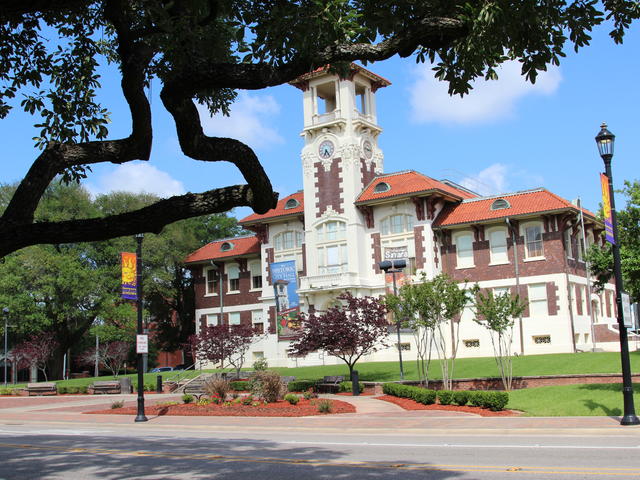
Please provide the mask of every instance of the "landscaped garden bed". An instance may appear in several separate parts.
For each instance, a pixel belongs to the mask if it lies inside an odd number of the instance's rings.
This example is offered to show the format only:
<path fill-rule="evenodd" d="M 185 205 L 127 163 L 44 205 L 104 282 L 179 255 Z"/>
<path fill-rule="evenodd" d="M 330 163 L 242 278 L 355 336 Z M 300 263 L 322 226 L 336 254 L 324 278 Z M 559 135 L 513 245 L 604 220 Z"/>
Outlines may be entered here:
<path fill-rule="evenodd" d="M 205 405 L 200 405 L 192 403 L 184 404 L 161 404 L 145 407 L 146 416 L 160 416 L 164 415 L 183 416 L 243 416 L 266 417 L 295 417 L 332 414 L 355 413 L 355 407 L 349 403 L 337 400 L 331 400 L 307 399 L 301 398 L 295 406 L 284 400 L 270 403 L 258 402 L 254 405 L 244 405 L 240 403 L 227 402 L 223 404 L 212 403 Z M 109 414 L 136 415 L 138 409 L 134 406 L 87 412 L 89 414 Z M 329 411 L 322 411 L 321 402 L 329 402 L 330 407 Z"/>
<path fill-rule="evenodd" d="M 516 416 L 521 414 L 521 412 L 511 410 L 493 411 L 484 408 L 471 406 L 467 405 L 463 406 L 457 405 L 441 405 L 436 403 L 427 405 L 420 403 L 408 398 L 402 398 L 389 395 L 382 395 L 384 396 L 376 397 L 376 399 L 389 402 L 397 405 L 406 410 L 432 410 L 470 413 L 482 416 Z"/>

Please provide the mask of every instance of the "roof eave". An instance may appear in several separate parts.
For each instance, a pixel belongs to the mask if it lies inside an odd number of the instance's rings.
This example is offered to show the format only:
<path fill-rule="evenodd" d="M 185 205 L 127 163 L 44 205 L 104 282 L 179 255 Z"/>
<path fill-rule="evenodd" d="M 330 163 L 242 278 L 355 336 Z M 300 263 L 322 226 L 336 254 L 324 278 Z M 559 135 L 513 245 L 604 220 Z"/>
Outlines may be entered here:
<path fill-rule="evenodd" d="M 487 224 L 494 223 L 499 220 L 502 220 L 506 218 L 517 218 L 537 216 L 558 213 L 569 211 L 573 211 L 576 215 L 580 213 L 577 207 L 563 207 L 563 208 L 518 214 L 507 215 L 486 219 L 455 223 L 446 225 L 433 225 L 432 229 L 443 229 L 452 228 L 460 226 L 482 224 Z M 585 213 L 585 218 L 588 218 L 598 225 L 604 225 L 601 221 L 594 217 Z"/>
<path fill-rule="evenodd" d="M 442 195 L 445 199 L 456 202 L 461 202 L 463 198 L 441 190 L 436 188 L 420 191 L 412 192 L 389 196 L 386 197 L 355 202 L 355 206 L 380 204 L 418 196 L 427 196 L 435 194 Z"/>

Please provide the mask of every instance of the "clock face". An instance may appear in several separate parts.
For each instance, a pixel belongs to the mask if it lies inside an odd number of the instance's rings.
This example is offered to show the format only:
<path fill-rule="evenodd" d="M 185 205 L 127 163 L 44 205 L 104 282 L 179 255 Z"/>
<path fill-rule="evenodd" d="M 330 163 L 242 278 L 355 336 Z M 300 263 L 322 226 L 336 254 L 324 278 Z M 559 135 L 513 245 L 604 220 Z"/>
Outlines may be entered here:
<path fill-rule="evenodd" d="M 373 152 L 373 150 L 372 145 L 370 141 L 366 140 L 363 144 L 363 151 L 366 158 L 368 159 L 372 158 Z"/>
<path fill-rule="evenodd" d="M 318 151 L 319 152 L 319 156 L 323 159 L 327 159 L 331 157 L 333 155 L 334 151 L 334 145 L 332 141 L 328 140 L 324 140 L 324 141 L 320 143 Z"/>

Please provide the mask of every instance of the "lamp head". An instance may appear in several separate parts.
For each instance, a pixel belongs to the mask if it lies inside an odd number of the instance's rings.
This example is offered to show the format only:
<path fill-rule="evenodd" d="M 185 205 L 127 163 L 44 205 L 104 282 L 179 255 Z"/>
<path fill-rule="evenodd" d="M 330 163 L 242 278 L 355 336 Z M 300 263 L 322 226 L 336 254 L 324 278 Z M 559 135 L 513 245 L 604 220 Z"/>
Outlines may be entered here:
<path fill-rule="evenodd" d="M 598 148 L 601 157 L 605 160 L 609 160 L 613 157 L 614 149 L 615 135 L 610 132 L 607 128 L 607 124 L 603 122 L 601 126 L 601 130 L 595 138 Z"/>
<path fill-rule="evenodd" d="M 379 268 L 385 272 L 385 273 L 392 268 L 392 262 L 387 260 L 383 261 L 382 260 L 379 264 Z"/>

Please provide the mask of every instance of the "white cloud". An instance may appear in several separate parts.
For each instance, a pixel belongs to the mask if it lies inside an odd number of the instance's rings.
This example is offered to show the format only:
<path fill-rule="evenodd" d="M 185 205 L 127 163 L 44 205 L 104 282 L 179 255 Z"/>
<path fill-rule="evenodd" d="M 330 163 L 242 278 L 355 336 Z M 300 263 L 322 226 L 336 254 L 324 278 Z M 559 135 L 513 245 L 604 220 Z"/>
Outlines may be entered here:
<path fill-rule="evenodd" d="M 435 80 L 430 65 L 421 65 L 415 68 L 416 79 L 410 88 L 410 100 L 413 120 L 419 123 L 435 122 L 461 124 L 486 123 L 512 115 L 518 100 L 526 95 L 551 95 L 556 91 L 562 79 L 558 67 L 552 67 L 546 72 L 541 72 L 533 85 L 522 76 L 520 62 L 511 61 L 503 64 L 497 71 L 499 77 L 498 81 L 487 81 L 480 79 L 472 83 L 473 90 L 462 98 L 458 96 L 451 96 L 447 93 L 448 83 Z"/>
<path fill-rule="evenodd" d="M 246 92 L 240 92 L 237 99 L 231 106 L 231 115 L 227 117 L 221 114 L 211 117 L 206 107 L 198 106 L 205 133 L 210 136 L 227 137 L 237 139 L 247 144 L 253 148 L 264 148 L 283 143 L 283 139 L 274 127 L 272 129 L 273 117 L 280 113 L 280 106 L 272 96 L 266 95 L 251 95 Z"/>
<path fill-rule="evenodd" d="M 461 185 L 474 191 L 483 196 L 506 193 L 508 188 L 508 184 L 506 179 L 508 167 L 499 163 L 491 165 L 473 176 L 464 177 L 460 182 Z"/>
<path fill-rule="evenodd" d="M 152 193 L 164 198 L 185 193 L 184 185 L 179 181 L 174 179 L 167 173 L 160 170 L 145 162 L 143 163 L 127 163 L 119 165 L 109 172 L 101 176 L 98 181 L 98 185 L 86 184 L 87 188 L 94 195 L 116 191 L 141 192 Z"/>

